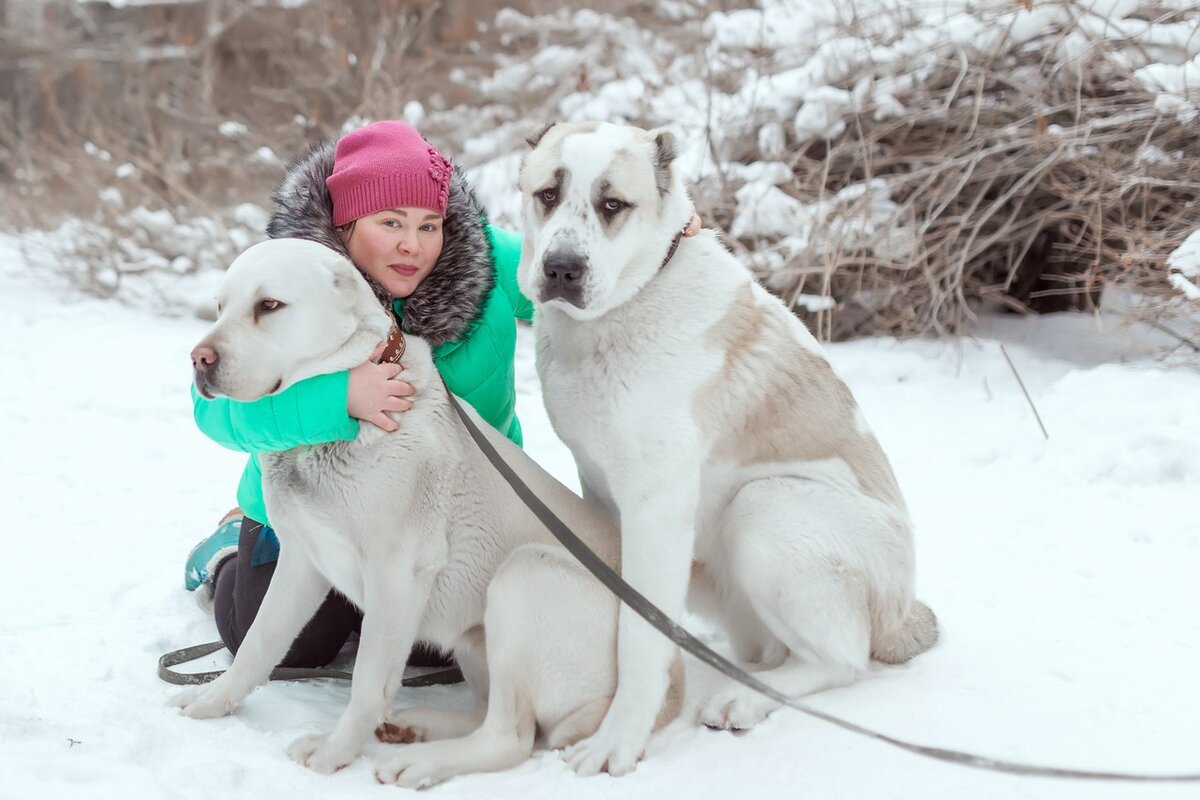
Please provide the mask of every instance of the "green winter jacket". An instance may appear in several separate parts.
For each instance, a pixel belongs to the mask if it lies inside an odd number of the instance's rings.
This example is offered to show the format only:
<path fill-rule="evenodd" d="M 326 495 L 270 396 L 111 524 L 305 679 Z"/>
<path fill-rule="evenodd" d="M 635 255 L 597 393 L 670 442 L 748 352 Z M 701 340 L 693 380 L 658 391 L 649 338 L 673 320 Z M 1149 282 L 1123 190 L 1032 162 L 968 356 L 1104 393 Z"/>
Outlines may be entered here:
<path fill-rule="evenodd" d="M 393 302 L 393 311 L 403 331 L 424 337 L 432 346 L 435 365 L 452 392 L 467 402 L 489 423 L 518 445 L 522 443 L 521 425 L 515 414 L 514 360 L 517 319 L 532 321 L 533 304 L 521 294 L 515 277 L 521 249 L 521 236 L 486 224 L 481 208 L 457 170 L 451 184 L 443 250 L 436 267 L 409 298 Z M 261 468 L 257 454 L 356 438 L 359 422 L 347 414 L 348 371 L 307 378 L 277 394 L 250 403 L 222 397 L 207 401 L 192 387 L 195 422 L 203 433 L 224 447 L 251 454 L 238 488 L 237 502 L 247 516 L 270 525 L 263 499 Z M 330 223 L 331 215 L 311 206 L 310 188 L 332 168 L 332 146 L 327 153 L 319 149 L 293 167 L 276 197 L 277 209 L 267 233 L 272 236 L 302 236 L 342 249 Z M 301 203 L 290 205 L 282 192 L 298 180 Z"/>

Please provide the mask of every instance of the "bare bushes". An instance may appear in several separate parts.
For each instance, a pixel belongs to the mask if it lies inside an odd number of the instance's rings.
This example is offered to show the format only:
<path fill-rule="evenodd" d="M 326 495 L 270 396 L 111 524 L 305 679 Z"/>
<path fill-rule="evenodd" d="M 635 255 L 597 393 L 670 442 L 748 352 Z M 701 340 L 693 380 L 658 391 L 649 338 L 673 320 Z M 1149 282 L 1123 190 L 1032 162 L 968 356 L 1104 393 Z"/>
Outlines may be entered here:
<path fill-rule="evenodd" d="M 816 325 L 826 338 L 881 332 L 900 335 L 959 331 L 976 308 L 990 304 L 1021 311 L 1096 309 L 1104 287 L 1119 283 L 1144 298 L 1146 310 L 1177 305 L 1178 295 L 1167 278 L 1166 258 L 1200 222 L 1200 143 L 1183 121 L 1155 110 L 1155 97 L 1129 81 L 1080 83 L 1038 79 L 1034 63 L 998 71 L 943 63 L 943 75 L 926 83 L 924 97 L 907 99 L 924 110 L 877 122 L 865 107 L 837 141 L 812 147 L 796 161 L 794 196 L 808 207 L 857 185 L 864 189 L 841 210 L 814 216 L 807 246 L 791 254 L 771 278 L 789 299 L 809 294 L 831 298 L 836 304 L 813 313 Z M 868 220 L 883 200 L 890 212 L 869 231 L 846 220 Z"/>
<path fill-rule="evenodd" d="M 110 297 L 167 315 L 184 314 L 215 319 L 215 288 L 221 274 L 239 252 L 262 238 L 267 216 L 261 208 L 248 203 L 213 215 L 197 216 L 141 206 L 125 209 L 120 193 L 115 188 L 101 193 L 100 203 L 91 218 L 68 218 L 53 229 L 27 232 L 21 239 L 26 261 L 33 270 L 64 277 L 73 288 L 95 296 Z"/>
<path fill-rule="evenodd" d="M 753 150 L 761 159 L 771 151 L 793 151 L 782 159 L 795 173 L 766 189 L 747 180 L 734 193 L 732 232 L 747 249 L 763 280 L 790 301 L 824 339 L 881 333 L 901 335 L 959 332 L 979 308 L 999 307 L 1021 312 L 1097 309 L 1106 290 L 1118 289 L 1133 316 L 1170 331 L 1183 348 L 1195 349 L 1200 304 L 1173 281 L 1167 259 L 1200 224 L 1200 140 L 1194 134 L 1200 90 L 1185 80 L 1200 50 L 1197 8 L 1174 10 L 1127 4 L 1122 17 L 1098 18 L 1092 2 L 1064 2 L 1042 7 L 1044 16 L 1019 30 L 1022 11 L 1011 22 L 976 11 L 959 17 L 978 23 L 982 41 L 946 49 L 940 36 L 926 53 L 906 46 L 912 31 L 873 41 L 876 51 L 832 83 L 807 90 L 791 126 L 761 127 Z"/>
<path fill-rule="evenodd" d="M 1200 7 L 1170 0 L 1049 0 L 1029 6 L 1005 0 L 928 4 L 873 0 L 823 4 L 762 0 L 753 8 L 698 12 L 676 4 L 639 20 L 563 10 L 552 17 L 498 16 L 493 29 L 509 43 L 529 49 L 508 54 L 465 78 L 486 88 L 471 119 L 452 111 L 429 115 L 427 129 L 451 131 L 450 151 L 471 155 L 482 186 L 512 186 L 519 130 L 530 134 L 539 121 L 599 118 L 669 126 L 683 136 L 682 165 L 705 222 L 725 228 L 730 244 L 752 264 L 763 282 L 786 299 L 824 340 L 866 334 L 908 335 L 961 332 L 982 307 L 1027 312 L 1096 308 L 1114 287 L 1135 316 L 1160 323 L 1195 325 L 1196 304 L 1172 281 L 1166 259 L 1200 223 L 1200 143 L 1190 132 L 1200 107 Z"/>
<path fill-rule="evenodd" d="M 416 91 L 433 45 L 427 39 L 442 2 L 393 0 L 294 3 L 283 0 L 200 0 L 178 3 L 113 4 L 50 0 L 36 4 L 20 29 L 0 13 L 0 228 L 30 230 L 25 246 L 37 269 L 64 275 L 77 289 L 170 311 L 208 310 L 210 292 L 204 288 L 241 248 L 263 236 L 263 220 L 247 203 L 264 205 L 286 162 L 313 141 L 333 136 L 362 115 L 390 116 Z"/>

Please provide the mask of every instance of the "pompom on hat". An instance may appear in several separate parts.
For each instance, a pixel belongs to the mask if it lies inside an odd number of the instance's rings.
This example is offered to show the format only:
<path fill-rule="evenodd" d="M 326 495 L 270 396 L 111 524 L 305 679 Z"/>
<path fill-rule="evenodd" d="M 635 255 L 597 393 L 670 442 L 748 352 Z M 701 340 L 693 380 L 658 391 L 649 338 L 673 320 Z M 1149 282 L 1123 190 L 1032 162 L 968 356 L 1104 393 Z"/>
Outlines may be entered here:
<path fill-rule="evenodd" d="M 326 180 L 332 201 L 334 226 L 339 227 L 361 217 L 389 208 L 414 207 L 427 208 L 445 216 L 448 205 L 449 184 L 452 168 L 450 162 L 411 126 L 401 121 L 381 121 L 362 127 L 343 136 L 336 144 L 333 171 Z"/>

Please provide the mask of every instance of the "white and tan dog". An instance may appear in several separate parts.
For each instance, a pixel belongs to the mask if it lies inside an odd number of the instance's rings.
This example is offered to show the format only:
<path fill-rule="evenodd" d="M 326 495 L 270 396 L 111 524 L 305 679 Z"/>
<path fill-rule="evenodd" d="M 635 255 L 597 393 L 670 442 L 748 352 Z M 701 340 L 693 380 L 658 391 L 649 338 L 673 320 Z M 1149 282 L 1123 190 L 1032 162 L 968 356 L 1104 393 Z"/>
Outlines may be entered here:
<path fill-rule="evenodd" d="M 518 277 L 523 292 L 537 303 L 537 364 L 553 426 L 575 455 L 587 498 L 621 526 L 623 577 L 671 616 L 679 617 L 689 588 L 725 620 L 738 658 L 756 667 L 762 680 L 792 697 L 850 683 L 866 669 L 869 657 L 895 664 L 930 648 L 938 634 L 933 614 L 915 599 L 911 521 L 889 464 L 845 384 L 836 376 L 808 330 L 708 231 L 682 241 L 664 266 L 692 209 L 677 168 L 672 135 L 599 122 L 554 125 L 533 141 L 520 175 L 525 237 Z M 581 774 L 633 770 L 666 695 L 673 645 L 623 605 L 619 614 L 618 691 L 598 732 L 569 751 L 566 757 Z M 711 727 L 745 730 L 779 705 L 733 682 L 702 705 L 702 722 Z"/>
<path fill-rule="evenodd" d="M 390 720 L 389 737 L 425 743 L 402 745 L 378 765 L 379 780 L 419 788 L 459 773 L 509 768 L 528 756 L 537 736 L 549 747 L 563 747 L 596 730 L 615 689 L 616 600 L 546 533 L 482 454 L 452 408 L 424 340 L 408 337 L 403 376 L 416 390 L 414 408 L 393 416 L 401 427 L 392 434 L 365 423 L 354 440 L 261 455 L 266 503 L 282 540 L 279 561 L 264 602 L 229 670 L 209 685 L 175 699 L 189 717 L 205 718 L 228 714 L 268 676 L 332 586 L 361 608 L 364 615 L 349 704 L 331 734 L 301 737 L 288 750 L 294 759 L 321 772 L 332 772 L 353 760 L 378 724 Z M 391 320 L 351 262 L 321 245 L 297 239 L 275 239 L 251 247 L 231 265 L 223 281 L 219 318 L 193 354 L 197 388 L 206 395 L 253 401 L 316 374 L 346 369 L 363 362 L 389 331 Z M 452 651 L 479 701 L 472 712 L 412 710 L 386 716 L 402 678 L 408 653 L 418 639 Z M 615 529 L 463 404 L 505 460 L 603 559 L 615 564 L 619 542 Z M 677 661 L 675 699 L 658 721 L 663 725 L 678 712 L 682 668 Z"/>

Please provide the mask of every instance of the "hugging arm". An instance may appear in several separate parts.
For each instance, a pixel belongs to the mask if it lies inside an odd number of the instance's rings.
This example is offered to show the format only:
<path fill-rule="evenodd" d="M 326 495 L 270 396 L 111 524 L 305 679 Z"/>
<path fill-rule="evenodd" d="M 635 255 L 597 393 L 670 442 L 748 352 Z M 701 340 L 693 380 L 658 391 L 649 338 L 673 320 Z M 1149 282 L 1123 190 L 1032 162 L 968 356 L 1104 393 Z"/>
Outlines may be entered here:
<path fill-rule="evenodd" d="M 395 379 L 402 369 L 396 364 L 376 364 L 368 362 L 352 370 L 320 375 L 300 381 L 281 392 L 248 402 L 221 397 L 206 400 L 193 386 L 191 390 L 195 421 L 201 432 L 219 444 L 233 450 L 250 453 L 277 452 L 300 446 L 355 439 L 361 418 L 387 430 L 394 430 L 397 426 L 385 412 L 409 410 L 411 403 L 406 397 L 414 393 L 411 384 Z"/>
<path fill-rule="evenodd" d="M 250 453 L 277 452 L 303 445 L 312 445 L 355 438 L 359 423 L 347 413 L 349 371 L 316 376 L 299 382 L 283 391 L 248 403 L 224 397 L 205 399 L 193 386 L 191 390 L 195 421 L 201 432 L 217 443 L 232 450 Z"/>

